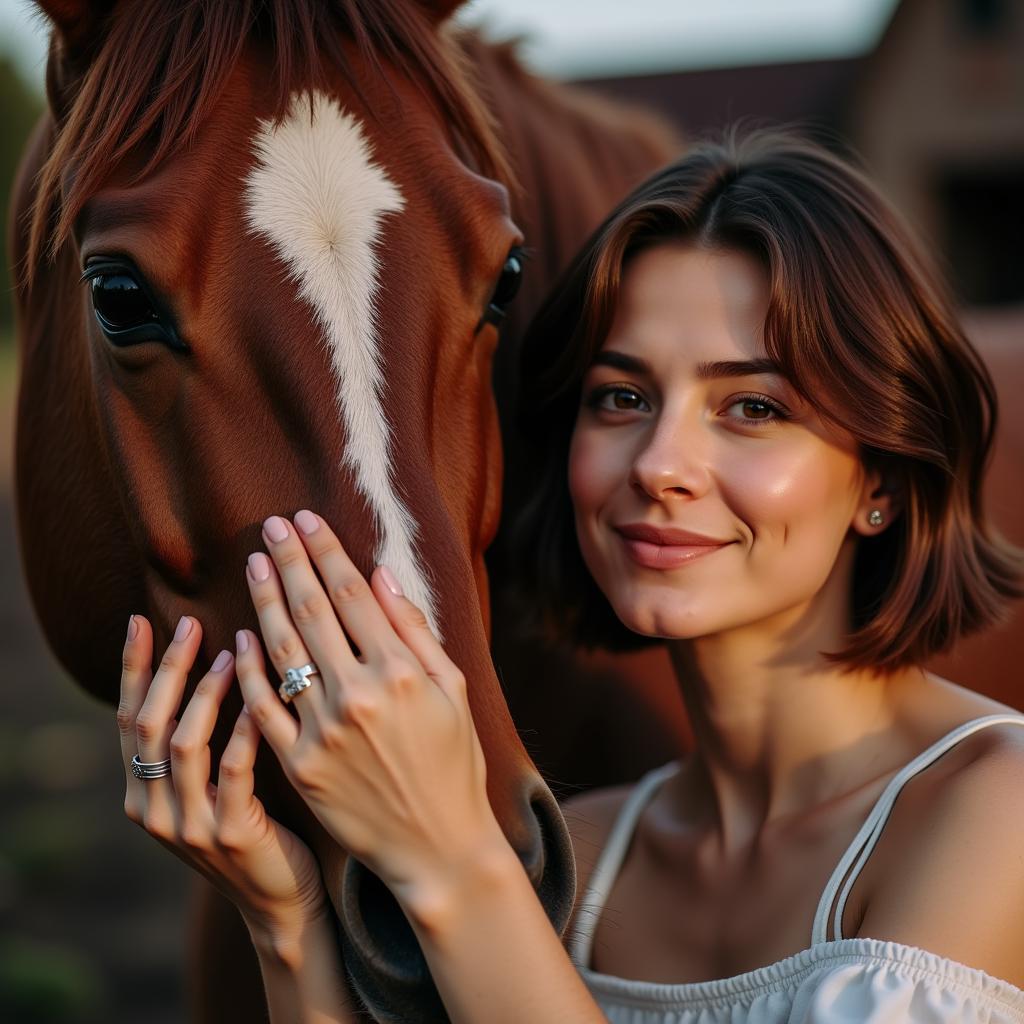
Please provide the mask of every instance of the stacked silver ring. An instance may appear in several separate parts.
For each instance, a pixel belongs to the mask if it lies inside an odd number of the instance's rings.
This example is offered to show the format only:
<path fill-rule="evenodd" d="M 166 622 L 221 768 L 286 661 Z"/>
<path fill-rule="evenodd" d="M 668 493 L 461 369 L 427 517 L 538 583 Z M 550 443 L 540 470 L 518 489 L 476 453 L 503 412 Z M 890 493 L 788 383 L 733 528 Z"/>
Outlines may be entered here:
<path fill-rule="evenodd" d="M 311 685 L 310 676 L 319 675 L 319 669 L 312 663 L 296 668 L 290 668 L 286 670 L 283 681 L 278 690 L 281 700 L 287 704 L 296 696 Z"/>
<path fill-rule="evenodd" d="M 161 778 L 171 774 L 171 761 L 167 759 L 155 762 L 142 762 L 136 754 L 132 759 L 131 770 L 134 777 L 140 780 L 148 780 Z"/>

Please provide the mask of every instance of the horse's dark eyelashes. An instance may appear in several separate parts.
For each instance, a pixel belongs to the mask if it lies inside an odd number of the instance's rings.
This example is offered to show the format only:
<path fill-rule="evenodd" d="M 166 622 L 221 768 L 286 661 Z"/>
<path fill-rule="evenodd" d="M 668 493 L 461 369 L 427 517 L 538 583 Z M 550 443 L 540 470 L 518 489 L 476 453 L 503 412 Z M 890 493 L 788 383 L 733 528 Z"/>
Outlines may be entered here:
<path fill-rule="evenodd" d="M 180 339 L 172 319 L 156 299 L 141 273 L 127 260 L 96 260 L 88 264 L 80 280 L 89 284 L 95 318 L 107 339 L 116 347 L 127 347 L 151 341 L 161 342 L 177 352 L 185 352 L 189 349 Z"/>
<path fill-rule="evenodd" d="M 506 316 L 508 304 L 512 301 L 519 290 L 521 284 L 526 253 L 522 247 L 516 245 L 509 253 L 503 266 L 494 290 L 478 326 L 478 330 L 488 323 L 499 326 Z"/>

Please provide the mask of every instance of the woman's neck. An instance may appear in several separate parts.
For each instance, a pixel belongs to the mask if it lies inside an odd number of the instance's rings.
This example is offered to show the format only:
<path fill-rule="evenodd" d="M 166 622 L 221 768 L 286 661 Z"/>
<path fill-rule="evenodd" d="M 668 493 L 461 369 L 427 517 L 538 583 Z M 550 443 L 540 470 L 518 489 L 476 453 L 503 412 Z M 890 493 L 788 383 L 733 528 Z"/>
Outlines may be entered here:
<path fill-rule="evenodd" d="M 912 693 L 927 685 L 924 673 L 916 669 L 883 678 L 867 672 L 849 672 L 823 658 L 820 651 L 839 648 L 842 633 L 807 621 L 807 611 L 782 623 L 763 623 L 739 632 L 671 643 L 669 649 L 695 736 L 695 754 L 688 775 L 699 812 L 716 832 L 723 851 L 744 849 L 773 822 L 820 806 L 889 771 L 913 754 L 913 738 L 907 726 Z"/>

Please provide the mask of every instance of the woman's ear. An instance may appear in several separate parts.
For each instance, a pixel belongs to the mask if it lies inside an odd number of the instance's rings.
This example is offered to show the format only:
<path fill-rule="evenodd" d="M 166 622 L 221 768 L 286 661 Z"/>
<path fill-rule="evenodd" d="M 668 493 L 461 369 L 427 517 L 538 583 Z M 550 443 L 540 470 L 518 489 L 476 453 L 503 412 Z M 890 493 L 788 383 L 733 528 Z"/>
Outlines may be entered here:
<path fill-rule="evenodd" d="M 868 468 L 865 473 L 860 498 L 851 523 L 852 529 L 862 536 L 875 536 L 886 530 L 902 511 L 902 504 L 897 486 L 889 475 L 878 469 Z"/>

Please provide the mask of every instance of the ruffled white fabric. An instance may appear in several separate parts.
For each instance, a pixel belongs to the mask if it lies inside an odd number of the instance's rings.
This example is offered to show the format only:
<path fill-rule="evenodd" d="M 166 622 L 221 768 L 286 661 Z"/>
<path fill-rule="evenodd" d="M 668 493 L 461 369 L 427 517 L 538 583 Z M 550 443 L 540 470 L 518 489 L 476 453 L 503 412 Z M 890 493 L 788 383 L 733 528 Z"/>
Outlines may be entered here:
<path fill-rule="evenodd" d="M 864 937 L 820 943 L 774 964 L 733 977 L 700 983 L 660 984 L 619 978 L 580 968 L 581 975 L 611 1024 L 1024 1024 L 1024 991 L 978 970 L 913 947 Z"/>
<path fill-rule="evenodd" d="M 841 938 L 842 911 L 853 885 L 882 832 L 899 792 L 907 781 L 969 735 L 1000 723 L 1024 725 L 1024 716 L 1015 713 L 984 716 L 953 729 L 901 769 L 886 788 L 835 869 L 817 906 L 808 949 L 766 967 L 730 978 L 687 984 L 656 984 L 599 974 L 588 968 L 597 920 L 628 850 L 638 818 L 658 787 L 680 768 L 674 763 L 648 773 L 636 786 L 619 813 L 589 880 L 587 899 L 588 914 L 580 916 L 567 947 L 586 984 L 612 1024 L 1024 1024 L 1024 992 L 1008 982 L 921 949 L 869 938 Z M 837 897 L 832 941 L 826 941 L 827 923 Z"/>

